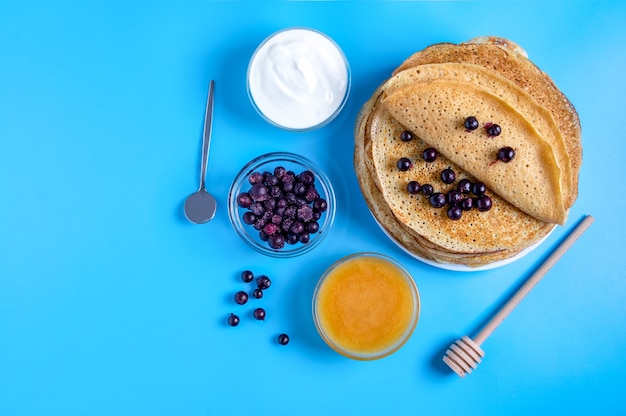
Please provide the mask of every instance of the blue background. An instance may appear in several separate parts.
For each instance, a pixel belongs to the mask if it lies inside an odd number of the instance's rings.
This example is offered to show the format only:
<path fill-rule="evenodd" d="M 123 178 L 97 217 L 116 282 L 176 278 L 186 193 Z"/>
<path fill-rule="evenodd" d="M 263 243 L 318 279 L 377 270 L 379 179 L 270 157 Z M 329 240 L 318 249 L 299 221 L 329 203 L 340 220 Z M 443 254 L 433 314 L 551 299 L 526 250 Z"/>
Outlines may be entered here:
<path fill-rule="evenodd" d="M 623 2 L 270 2 L 148 1 L 78 2 L 0 1 L 0 415 L 68 415 L 415 414 L 434 415 L 623 414 L 626 365 L 626 282 L 624 268 L 626 123 L 625 119 L 626 7 Z M 460 42 L 479 35 L 499 35 L 518 42 L 574 103 L 582 119 L 584 155 L 579 197 L 565 226 L 558 228 L 540 248 L 516 263 L 495 270 L 472 273 L 447 272 L 418 262 L 391 243 L 375 224 L 360 193 L 352 165 L 352 131 L 357 110 L 398 64 L 413 52 L 440 41 Z M 309 314 L 312 292 L 319 275 L 334 260 L 357 251 L 377 251 L 393 256 L 412 271 L 422 297 L 422 314 L 413 338 L 397 353 L 375 362 L 354 362 L 333 352 L 318 337 Z M 227 189 L 242 164 L 263 153 L 276 150 L 299 152 L 320 164 L 334 183 L 338 197 L 337 221 L 323 245 L 297 259 L 273 259 L 252 251 L 231 229 L 226 208 Z M 293 25 L 311 26 L 330 35 L 343 49 L 352 67 L 353 89 L 346 107 L 337 119 L 317 132 L 287 133 L 269 125 L 255 113 L 245 94 L 245 70 L 254 48 L 271 32 Z M 597 221 L 483 345 L 487 356 L 476 372 L 462 380 L 441 365 L 440 356 L 454 338 L 474 334 L 584 214 L 593 214 Z M 215 119 L 206 187 L 218 198 L 219 210 L 214 220 L 206 225 L 190 225 L 182 214 L 183 199 L 197 188 L 201 134 L 208 80 L 216 80 Z M 269 313 L 265 323 L 248 317 L 254 305 L 236 306 L 231 296 L 245 286 L 237 277 L 244 268 L 269 275 L 274 283 L 260 302 Z M 242 325 L 232 329 L 225 324 L 230 311 L 242 314 Z M 283 331 L 292 336 L 289 346 L 277 345 L 276 336 Z"/>

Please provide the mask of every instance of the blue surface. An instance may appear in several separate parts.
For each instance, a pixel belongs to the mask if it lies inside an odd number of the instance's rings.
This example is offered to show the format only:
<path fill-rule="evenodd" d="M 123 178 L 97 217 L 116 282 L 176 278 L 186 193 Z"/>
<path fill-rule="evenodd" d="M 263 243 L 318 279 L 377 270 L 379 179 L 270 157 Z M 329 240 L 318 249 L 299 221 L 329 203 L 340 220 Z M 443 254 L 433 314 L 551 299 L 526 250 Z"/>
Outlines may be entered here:
<path fill-rule="evenodd" d="M 1 1 L 0 6 L 0 410 L 0 415 L 268 415 L 413 414 L 434 415 L 623 414 L 626 365 L 626 284 L 623 249 L 625 192 L 621 191 L 626 144 L 625 102 L 626 8 L 623 2 L 287 2 L 281 3 L 186 1 L 127 2 Z M 438 41 L 460 42 L 479 35 L 501 35 L 520 43 L 575 104 L 582 120 L 584 155 L 579 197 L 565 226 L 558 228 L 540 248 L 518 262 L 496 270 L 467 274 L 444 271 L 417 262 L 386 239 L 368 212 L 352 170 L 352 129 L 358 108 L 395 66 L 415 51 Z M 398 353 L 376 362 L 354 362 L 331 351 L 318 337 L 310 317 L 311 291 L 324 268 L 341 256 L 371 249 L 399 259 L 413 274 L 422 295 L 422 315 L 413 337 Z M 335 228 L 319 248 L 297 259 L 273 259 L 251 251 L 230 228 L 226 208 L 227 189 L 241 165 L 261 153 L 280 150 L 297 152 L 316 160 L 332 178 L 339 198 Z M 328 126 L 310 133 L 283 132 L 265 123 L 252 109 L 245 92 L 246 63 L 258 43 L 273 31 L 293 25 L 311 26 L 330 35 L 344 50 L 352 66 L 353 90 L 345 110 Z M 476 372 L 462 380 L 441 366 L 440 356 L 453 339 L 476 331 L 585 213 L 595 215 L 596 222 L 483 346 L 487 356 Z M 220 208 L 213 222 L 200 226 L 187 223 L 182 213 L 183 199 L 197 187 L 202 123 L 208 80 L 216 80 L 215 120 L 207 184 Z M 234 306 L 231 295 L 245 286 L 237 278 L 243 268 L 270 275 L 274 283 L 260 302 L 268 311 L 266 323 L 247 318 L 254 304 Z M 226 318 L 233 310 L 245 315 L 239 328 L 226 327 Z M 289 346 L 279 346 L 274 339 L 283 331 L 292 336 Z"/>

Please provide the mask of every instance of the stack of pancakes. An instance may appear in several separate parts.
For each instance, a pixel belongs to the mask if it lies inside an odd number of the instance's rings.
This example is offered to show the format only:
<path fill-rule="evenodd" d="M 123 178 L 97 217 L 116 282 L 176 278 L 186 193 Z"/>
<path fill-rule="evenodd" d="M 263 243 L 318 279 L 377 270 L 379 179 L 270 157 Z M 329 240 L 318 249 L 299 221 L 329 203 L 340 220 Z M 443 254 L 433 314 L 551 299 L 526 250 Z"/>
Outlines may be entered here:
<path fill-rule="evenodd" d="M 568 212 L 577 197 L 578 175 L 582 160 L 580 122 L 574 107 L 548 76 L 530 61 L 519 46 L 503 38 L 485 37 L 458 44 L 436 44 L 416 53 L 403 62 L 362 107 L 355 126 L 355 168 L 362 192 L 371 211 L 382 228 L 409 252 L 429 260 L 477 267 L 512 257 L 545 237 L 555 226 L 566 221 Z M 425 195 L 407 193 L 407 183 L 432 184 L 436 192 L 448 193 L 464 178 L 485 183 L 493 205 L 489 211 L 466 210 L 458 221 L 448 218 L 445 208 L 433 208 Z M 497 160 L 498 149 L 507 146 L 515 150 L 515 158 L 507 163 Z M 455 184 L 446 184 L 441 181 L 440 172 L 449 167 L 458 175 Z M 420 156 L 425 148 L 435 148 L 440 156 L 433 162 L 425 162 Z M 481 127 L 471 132 L 464 128 L 464 119 L 469 116 L 477 117 Z M 396 164 L 401 157 L 408 157 L 413 164 L 410 170 L 400 171 Z M 503 131 L 497 136 L 489 136 L 484 126 L 490 123 L 498 124 Z M 401 141 L 403 131 L 410 131 L 415 138 L 410 141 Z"/>

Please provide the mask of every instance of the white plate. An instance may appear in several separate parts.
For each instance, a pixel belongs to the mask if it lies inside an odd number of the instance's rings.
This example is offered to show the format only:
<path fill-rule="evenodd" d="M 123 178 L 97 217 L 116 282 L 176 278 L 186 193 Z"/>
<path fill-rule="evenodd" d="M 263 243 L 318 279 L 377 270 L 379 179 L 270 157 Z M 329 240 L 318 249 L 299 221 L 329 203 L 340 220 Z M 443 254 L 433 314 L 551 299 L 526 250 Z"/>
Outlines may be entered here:
<path fill-rule="evenodd" d="M 482 266 L 476 267 L 470 267 L 462 264 L 446 263 L 442 263 L 427 259 L 424 258 L 410 251 L 395 239 L 378 221 L 376 217 L 372 213 L 372 216 L 381 229 L 387 236 L 387 237 L 408 254 L 420 261 L 427 264 L 438 268 L 452 271 L 469 272 L 483 271 L 493 269 L 504 266 L 520 259 L 531 252 L 544 242 L 554 230 L 556 226 L 551 229 L 548 233 L 537 242 L 523 250 L 515 256 L 499 261 Z"/>

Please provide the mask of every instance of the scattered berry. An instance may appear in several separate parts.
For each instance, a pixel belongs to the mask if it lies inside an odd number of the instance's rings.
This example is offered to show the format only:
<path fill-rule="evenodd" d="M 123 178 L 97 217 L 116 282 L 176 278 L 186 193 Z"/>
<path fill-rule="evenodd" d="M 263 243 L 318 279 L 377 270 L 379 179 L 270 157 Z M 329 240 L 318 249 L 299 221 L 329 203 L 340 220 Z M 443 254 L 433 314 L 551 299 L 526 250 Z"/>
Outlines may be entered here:
<path fill-rule="evenodd" d="M 428 148 L 424 150 L 422 154 L 422 158 L 427 162 L 433 162 L 437 159 L 438 155 L 438 153 L 436 149 L 432 148 Z"/>
<path fill-rule="evenodd" d="M 468 116 L 464 121 L 464 125 L 467 132 L 475 130 L 479 127 L 479 123 L 475 116 Z"/>
<path fill-rule="evenodd" d="M 261 299 L 263 296 L 263 291 L 261 289 L 257 288 L 252 292 L 252 296 L 256 299 Z"/>
<path fill-rule="evenodd" d="M 432 207 L 436 208 L 440 208 L 444 206 L 446 203 L 446 197 L 443 193 L 437 192 L 436 192 L 429 196 L 429 201 Z"/>
<path fill-rule="evenodd" d="M 267 290 L 271 285 L 271 281 L 269 277 L 265 275 L 262 275 L 257 278 L 257 287 L 262 290 Z"/>
<path fill-rule="evenodd" d="M 472 185 L 470 180 L 464 178 L 459 181 L 457 186 L 457 190 L 463 193 L 467 193 L 471 192 L 471 185 Z"/>
<path fill-rule="evenodd" d="M 240 305 L 244 305 L 248 300 L 248 294 L 244 291 L 239 291 L 235 294 L 234 298 L 235 302 Z"/>
<path fill-rule="evenodd" d="M 283 333 L 278 336 L 278 343 L 282 345 L 287 345 L 289 342 L 289 337 L 288 335 Z"/>
<path fill-rule="evenodd" d="M 515 152 L 513 148 L 507 146 L 502 148 L 498 150 L 497 155 L 497 159 L 503 162 L 507 163 L 512 160 L 515 156 Z"/>
<path fill-rule="evenodd" d="M 433 186 L 429 184 L 425 184 L 421 186 L 421 193 L 426 196 L 429 196 L 433 194 L 434 190 Z"/>
<path fill-rule="evenodd" d="M 479 211 L 484 212 L 489 211 L 492 207 L 492 201 L 490 197 L 486 195 L 482 196 L 476 200 L 476 206 Z"/>
<path fill-rule="evenodd" d="M 449 205 L 454 206 L 459 205 L 464 198 L 462 193 L 456 190 L 452 190 L 448 192 L 446 196 L 447 202 Z"/>
<path fill-rule="evenodd" d="M 467 197 L 462 200 L 459 205 L 462 210 L 466 211 L 470 211 L 473 207 L 474 206 L 473 199 L 469 197 Z"/>
<path fill-rule="evenodd" d="M 462 216 L 462 208 L 456 205 L 453 205 L 448 208 L 447 213 L 448 218 L 452 220 L 459 220 Z"/>
<path fill-rule="evenodd" d="M 398 160 L 396 164 L 399 171 L 406 171 L 410 169 L 413 165 L 409 158 L 403 157 Z"/>
<path fill-rule="evenodd" d="M 414 195 L 419 193 L 420 191 L 420 184 L 416 181 L 410 181 L 407 185 L 407 192 L 410 194 Z"/>
<path fill-rule="evenodd" d="M 446 184 L 451 184 L 456 180 L 456 176 L 455 172 L 451 169 L 449 168 L 445 168 L 441 173 L 441 180 Z"/>
<path fill-rule="evenodd" d="M 262 308 L 256 308 L 253 313 L 253 315 L 255 319 L 264 321 L 266 316 L 266 313 L 264 309 Z"/>
<path fill-rule="evenodd" d="M 400 137 L 403 142 L 407 142 L 412 140 L 413 139 L 413 135 L 410 131 L 406 130 L 401 133 Z"/>
<path fill-rule="evenodd" d="M 497 124 L 491 123 L 487 123 L 485 126 L 486 131 L 489 137 L 495 137 L 500 135 L 501 133 L 501 127 Z"/>
<path fill-rule="evenodd" d="M 486 185 L 479 181 L 477 182 L 472 183 L 471 188 L 471 192 L 477 197 L 481 197 L 485 194 L 486 190 Z"/>
<path fill-rule="evenodd" d="M 231 313 L 227 320 L 228 324 L 229 325 L 233 327 L 238 326 L 240 322 L 240 320 L 238 316 L 232 313 Z"/>

